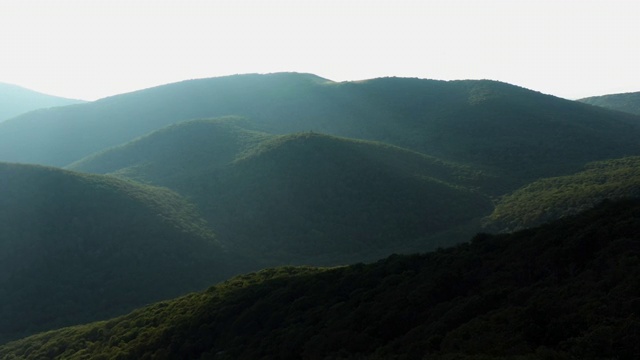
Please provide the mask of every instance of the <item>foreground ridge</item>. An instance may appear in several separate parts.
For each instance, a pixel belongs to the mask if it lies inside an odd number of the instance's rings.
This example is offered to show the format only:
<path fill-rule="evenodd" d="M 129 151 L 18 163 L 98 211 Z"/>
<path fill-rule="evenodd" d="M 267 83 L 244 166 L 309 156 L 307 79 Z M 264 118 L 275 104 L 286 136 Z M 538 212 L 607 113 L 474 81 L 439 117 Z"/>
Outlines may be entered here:
<path fill-rule="evenodd" d="M 544 226 L 507 235 L 477 235 L 470 243 L 421 255 L 393 256 L 375 263 L 327 269 L 282 267 L 237 277 L 202 292 L 155 304 L 114 320 L 58 330 L 26 338 L 0 347 L 0 357 L 8 359 L 50 358 L 55 359 L 107 358 L 130 359 L 325 359 L 540 359 L 597 359 L 604 358 L 633 359 L 640 351 L 635 334 L 640 330 L 638 287 L 640 276 L 640 201 L 605 202 L 594 209 Z"/>

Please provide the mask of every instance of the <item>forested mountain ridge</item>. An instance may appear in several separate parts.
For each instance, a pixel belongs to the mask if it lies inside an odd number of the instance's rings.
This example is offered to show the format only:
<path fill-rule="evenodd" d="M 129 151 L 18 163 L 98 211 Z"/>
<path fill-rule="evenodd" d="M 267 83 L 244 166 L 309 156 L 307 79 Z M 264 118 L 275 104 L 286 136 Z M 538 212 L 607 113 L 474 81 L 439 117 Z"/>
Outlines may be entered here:
<path fill-rule="evenodd" d="M 502 197 L 497 203 L 493 213 L 488 217 L 486 227 L 495 231 L 512 231 L 542 224 L 568 215 L 572 215 L 592 207 L 601 201 L 628 198 L 640 198 L 640 157 L 626 157 L 628 158 L 615 159 L 587 164 L 584 170 L 575 174 L 538 180 Z"/>
<path fill-rule="evenodd" d="M 104 99 L 72 108 L 52 109 L 0 125 L 0 160 L 64 166 L 107 148 L 129 142 L 135 138 L 182 120 L 235 115 L 248 118 L 256 124 L 254 130 L 280 134 L 311 131 L 340 136 L 384 142 L 447 160 L 493 168 L 518 186 L 540 177 L 555 176 L 578 171 L 586 162 L 640 154 L 640 146 L 636 140 L 640 132 L 640 117 L 606 110 L 542 94 L 515 86 L 493 81 L 445 81 L 399 78 L 385 78 L 356 82 L 335 83 L 310 74 L 279 73 L 264 75 L 241 75 L 181 82 Z"/>
<path fill-rule="evenodd" d="M 266 256 L 279 257 L 287 263 L 345 263 L 377 258 L 387 253 L 426 250 L 438 245 L 421 238 L 462 225 L 491 211 L 493 205 L 487 196 L 464 186 L 466 182 L 481 182 L 484 176 L 470 169 L 438 161 L 420 154 L 380 144 L 353 140 L 312 133 L 302 133 L 282 136 L 266 142 L 221 171 L 193 178 L 186 182 L 194 200 L 223 242 L 232 239 L 228 246 L 254 250 Z"/>
<path fill-rule="evenodd" d="M 640 115 L 640 92 L 629 92 L 631 93 L 609 94 L 610 95 L 597 96 L 579 99 L 578 101 L 585 103 L 610 109 Z"/>
<path fill-rule="evenodd" d="M 0 346 L 0 357 L 8 359 L 109 359 L 252 359 L 267 358 L 290 359 L 513 359 L 635 359 L 640 350 L 636 334 L 640 329 L 638 294 L 640 274 L 640 204 L 637 200 L 602 204 L 594 209 L 541 227 L 507 235 L 478 235 L 470 243 L 421 255 L 393 256 L 369 265 L 361 264 L 331 269 L 277 268 L 237 277 L 219 284 L 204 292 L 154 304 L 113 320 L 62 329 L 37 335 Z"/>
<path fill-rule="evenodd" d="M 69 165 L 68 169 L 87 173 L 108 174 L 132 179 L 146 183 L 172 187 L 183 178 L 197 176 L 205 171 L 211 171 L 228 165 L 243 153 L 276 135 L 250 130 L 252 123 L 246 119 L 235 117 L 225 117 L 214 119 L 189 120 L 170 125 L 124 144 L 95 154 Z"/>
<path fill-rule="evenodd" d="M 44 94 L 11 84 L 0 83 L 0 122 L 30 111 L 45 108 L 69 105 L 83 103 L 85 101 L 63 98 Z"/>
<path fill-rule="evenodd" d="M 178 195 L 166 189 L 150 187 L 105 176 L 82 174 L 39 166 L 0 163 L 0 300 L 0 343 L 39 331 L 100 319 L 122 313 L 150 302 L 196 290 L 237 272 L 246 270 L 234 255 L 226 253 L 194 208 Z"/>
<path fill-rule="evenodd" d="M 453 238 L 427 241 L 423 238 L 467 223 L 490 213 L 492 206 L 490 198 L 482 193 L 483 187 L 492 187 L 499 180 L 481 171 L 382 143 L 340 138 L 311 132 L 286 135 L 271 135 L 245 129 L 252 123 L 239 119 L 227 118 L 181 122 L 124 145 L 85 159 L 71 166 L 74 170 L 101 172 L 168 187 L 182 194 L 195 203 L 224 243 L 230 248 L 262 258 L 279 259 L 273 264 L 292 263 L 341 263 L 376 259 L 389 253 L 433 249 L 444 241 L 455 242 Z"/>

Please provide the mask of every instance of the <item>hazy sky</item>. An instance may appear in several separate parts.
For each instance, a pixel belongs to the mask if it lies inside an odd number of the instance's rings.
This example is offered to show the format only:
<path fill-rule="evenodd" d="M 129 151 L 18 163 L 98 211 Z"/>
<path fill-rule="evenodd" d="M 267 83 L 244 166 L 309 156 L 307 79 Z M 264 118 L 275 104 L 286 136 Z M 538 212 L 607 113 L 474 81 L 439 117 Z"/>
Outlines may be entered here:
<path fill-rule="evenodd" d="M 0 0 L 0 82 L 12 83 L 50 94 L 81 99 L 93 99 L 181 80 L 244 73 L 289 71 L 308 72 L 336 81 L 364 79 L 383 76 L 396 76 L 438 79 L 496 79 L 566 98 L 573 98 L 619 92 L 640 91 L 640 0 L 376 0 L 360 1 L 190 0 Z"/>

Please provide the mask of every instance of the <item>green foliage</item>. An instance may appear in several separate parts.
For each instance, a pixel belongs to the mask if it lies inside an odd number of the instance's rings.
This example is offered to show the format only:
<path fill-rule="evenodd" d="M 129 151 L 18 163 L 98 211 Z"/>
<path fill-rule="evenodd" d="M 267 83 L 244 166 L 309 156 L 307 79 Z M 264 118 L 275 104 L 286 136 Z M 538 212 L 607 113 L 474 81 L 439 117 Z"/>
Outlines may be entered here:
<path fill-rule="evenodd" d="M 491 211 L 492 205 L 487 197 L 464 186 L 483 180 L 481 175 L 469 169 L 401 149 L 376 143 L 357 141 L 312 133 L 285 135 L 266 142 L 222 170 L 189 180 L 188 185 L 177 189 L 187 192 L 199 206 L 224 243 L 230 247 L 284 263 L 334 264 L 375 259 L 394 252 L 406 252 L 434 248 L 428 242 L 416 243 L 415 239 L 464 224 Z"/>
<path fill-rule="evenodd" d="M 640 92 L 635 92 L 631 93 L 611 94 L 610 95 L 598 96 L 580 99 L 578 101 L 593 105 L 615 110 L 621 111 L 633 114 L 640 115 Z"/>
<path fill-rule="evenodd" d="M 223 250 L 195 209 L 177 194 L 166 189 L 142 185 L 105 176 L 79 174 L 52 168 L 13 164 L 0 164 L 0 308 L 0 342 L 40 331 L 117 315 L 152 301 L 174 296 L 202 288 L 233 273 L 235 257 L 230 254 L 223 259 Z"/>
<path fill-rule="evenodd" d="M 334 137 L 309 132 L 289 135 L 274 136 L 245 129 L 246 120 L 224 119 L 188 121 L 173 125 L 132 142 L 74 164 L 71 168 L 84 171 L 108 173 L 171 188 L 186 196 L 197 204 L 223 243 L 230 248 L 274 264 L 293 263 L 333 264 L 376 259 L 392 253 L 431 249 L 435 247 L 427 236 L 465 224 L 491 212 L 491 202 L 476 190 L 495 179 L 476 170 L 385 144 Z M 456 237 L 450 234 L 448 242 L 464 241 L 468 236 Z"/>
<path fill-rule="evenodd" d="M 630 197 L 640 197 L 640 157 L 627 157 L 625 158 L 591 163 L 586 166 L 584 171 L 572 175 L 542 179 L 532 183 L 505 196 L 499 201 L 489 219 L 488 226 L 495 229 L 504 230 L 515 230 L 537 225 L 588 209 L 606 199 L 618 199 Z"/>
<path fill-rule="evenodd" d="M 8 359 L 114 359 L 401 359 L 635 359 L 640 351 L 637 336 L 640 324 L 637 292 L 640 284 L 640 201 L 604 204 L 591 211 L 538 228 L 501 236 L 479 234 L 470 243 L 422 255 L 393 256 L 375 263 L 328 269 L 300 268 L 278 268 L 241 276 L 219 284 L 203 292 L 151 305 L 116 319 L 39 334 L 0 347 L 0 357 Z"/>
<path fill-rule="evenodd" d="M 171 125 L 120 146 L 114 147 L 71 164 L 68 169 L 90 173 L 109 174 L 142 182 L 166 186 L 171 186 L 182 181 L 181 179 L 191 177 L 224 167 L 253 147 L 275 135 L 249 130 L 252 125 L 248 120 L 235 117 L 225 117 L 213 119 L 190 120 Z"/>

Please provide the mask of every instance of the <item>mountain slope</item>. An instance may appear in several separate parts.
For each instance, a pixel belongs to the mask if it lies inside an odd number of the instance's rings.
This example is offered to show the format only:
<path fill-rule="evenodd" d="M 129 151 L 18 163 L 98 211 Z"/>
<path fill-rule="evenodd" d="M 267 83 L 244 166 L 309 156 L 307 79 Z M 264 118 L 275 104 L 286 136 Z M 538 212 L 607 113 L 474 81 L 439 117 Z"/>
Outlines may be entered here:
<path fill-rule="evenodd" d="M 247 75 L 185 81 L 107 98 L 70 109 L 52 109 L 31 114 L 16 121 L 11 121 L 0 125 L 0 158 L 7 161 L 33 163 L 58 166 L 67 165 L 91 154 L 128 141 L 181 120 L 232 115 L 248 115 L 267 114 L 289 102 L 297 103 L 300 96 L 309 90 L 310 83 L 327 81 L 311 75 L 297 74 L 274 74 L 270 75 Z"/>
<path fill-rule="evenodd" d="M 578 101 L 592 105 L 598 106 L 614 110 L 621 111 L 633 114 L 640 115 L 640 92 L 633 92 L 631 93 L 611 94 L 609 95 L 597 96 L 580 99 Z"/>
<path fill-rule="evenodd" d="M 464 225 L 474 219 L 488 214 L 492 208 L 489 198 L 475 190 L 494 179 L 475 169 L 446 162 L 411 151 L 379 143 L 360 141 L 312 133 L 277 136 L 247 130 L 239 126 L 246 122 L 233 119 L 188 121 L 168 127 L 132 142 L 85 159 L 70 166 L 75 170 L 107 173 L 167 187 L 179 192 L 196 203 L 221 240 L 230 248 L 262 258 L 278 259 L 273 263 L 341 263 L 371 259 L 410 249 L 430 249 L 442 244 L 432 241 L 420 241 L 423 237 Z"/>
<path fill-rule="evenodd" d="M 640 156 L 624 158 L 592 163 L 588 164 L 583 171 L 575 174 L 559 177 L 540 179 L 503 197 L 497 204 L 487 223 L 488 228 L 504 231 L 511 231 L 534 226 L 588 209 L 605 200 L 640 197 Z"/>
<path fill-rule="evenodd" d="M 0 347 L 0 357 L 11 359 L 105 359 L 109 358 L 128 359 L 424 359 L 635 359 L 640 350 L 636 334 L 640 326 L 637 290 L 640 277 L 640 202 L 608 203 L 588 212 L 532 230 L 502 236 L 478 235 L 471 243 L 423 255 L 393 256 L 370 265 L 357 265 L 333 269 L 277 268 L 238 277 L 217 285 L 204 292 L 152 305 L 113 320 L 58 330 L 30 337 Z"/>
<path fill-rule="evenodd" d="M 181 178 L 187 177 L 226 166 L 241 154 L 263 141 L 275 137 L 266 133 L 249 130 L 252 125 L 248 120 L 235 117 L 184 121 L 161 129 L 122 145 L 111 148 L 83 159 L 68 166 L 68 169 L 89 173 L 110 174 L 143 182 L 166 186 L 170 186 Z"/>
<path fill-rule="evenodd" d="M 247 117 L 256 124 L 254 130 L 280 134 L 312 131 L 353 138 L 381 141 L 448 160 L 493 168 L 512 181 L 512 187 L 540 177 L 554 176 L 578 171 L 586 162 L 640 154 L 640 145 L 636 140 L 640 132 L 640 118 L 542 94 L 507 84 L 491 81 L 442 81 L 395 78 L 385 78 L 359 82 L 334 83 L 308 74 L 279 73 L 266 75 L 243 75 L 186 81 L 113 97 L 69 109 L 52 109 L 0 125 L 0 159 L 63 166 L 181 120 L 232 115 Z"/>
<path fill-rule="evenodd" d="M 433 248 L 436 244 L 420 241 L 423 237 L 463 225 L 492 210 L 492 204 L 487 197 L 462 185 L 483 181 L 482 176 L 469 169 L 394 147 L 312 133 L 282 136 L 266 142 L 225 169 L 185 180 L 183 189 L 176 185 L 176 189 L 194 199 L 223 242 L 232 239 L 228 244 L 229 248 L 251 249 L 260 254 L 298 263 L 343 263 L 375 258 L 394 252 Z"/>
<path fill-rule="evenodd" d="M 47 95 L 23 88 L 15 85 L 0 83 L 0 122 L 27 112 L 38 109 L 83 103 L 85 101 L 69 99 Z"/>
<path fill-rule="evenodd" d="M 149 187 L 104 176 L 79 174 L 51 168 L 23 165 L 0 164 L 0 300 L 0 342 L 39 331 L 120 314 L 147 303 L 202 288 L 206 284 L 223 279 L 235 270 L 231 266 L 236 258 L 223 259 L 223 250 L 192 207 L 176 194 L 166 189 Z"/>

